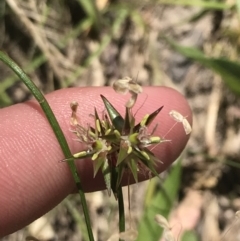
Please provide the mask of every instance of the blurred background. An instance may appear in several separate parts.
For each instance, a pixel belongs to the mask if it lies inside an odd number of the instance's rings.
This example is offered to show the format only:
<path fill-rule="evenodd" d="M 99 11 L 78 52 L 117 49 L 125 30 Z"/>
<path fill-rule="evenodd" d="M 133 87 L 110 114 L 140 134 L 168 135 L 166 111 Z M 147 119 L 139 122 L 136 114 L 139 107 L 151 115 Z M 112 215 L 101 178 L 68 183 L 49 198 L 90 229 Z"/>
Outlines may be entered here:
<path fill-rule="evenodd" d="M 21 66 L 41 90 L 46 94 L 57 89 L 75 86 L 110 86 L 114 80 L 127 76 L 134 78 L 142 85 L 159 85 L 175 88 L 187 98 L 194 114 L 194 125 L 190 140 L 183 154 L 172 168 L 161 175 L 163 182 L 154 179 L 131 187 L 131 196 L 132 224 L 139 232 L 138 241 L 146 240 L 153 241 L 161 240 L 162 230 L 154 221 L 154 216 L 159 213 L 168 219 L 177 240 L 210 241 L 226 240 L 231 241 L 240 240 L 240 222 L 235 214 L 240 208 L 240 51 L 240 0 L 233 0 L 117 0 L 0 0 L 0 45 L 2 50 Z M 76 196 L 71 196 L 49 213 L 26 228 L 4 238 L 3 241 L 42 240 L 88 240 L 85 226 L 81 211 L 81 204 Z M 117 232 L 118 222 L 117 204 L 113 197 L 109 198 L 105 192 L 87 194 L 96 241 L 106 240 Z M 0 104 L 1 108 L 33 98 L 26 87 L 4 64 L 0 62 Z M 127 192 L 125 188 L 126 206 L 127 211 Z"/>

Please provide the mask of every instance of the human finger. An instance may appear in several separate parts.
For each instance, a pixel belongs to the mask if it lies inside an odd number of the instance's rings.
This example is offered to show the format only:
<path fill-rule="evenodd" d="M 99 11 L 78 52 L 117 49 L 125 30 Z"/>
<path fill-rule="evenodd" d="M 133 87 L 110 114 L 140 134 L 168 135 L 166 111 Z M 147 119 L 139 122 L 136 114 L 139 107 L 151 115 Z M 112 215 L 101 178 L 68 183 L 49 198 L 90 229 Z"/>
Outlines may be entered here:
<path fill-rule="evenodd" d="M 48 211 L 56 205 L 75 189 L 75 184 L 68 167 L 66 163 L 59 163 L 64 157 L 56 138 L 45 116 L 37 102 L 33 101 L 19 104 L 0 110 L 0 184 L 1 182 L 0 191 L 1 195 L 0 200 L 1 213 L 0 220 L 1 227 L 0 232 L 0 236 L 6 235 L 26 225 Z M 93 113 L 94 106 L 101 112 L 104 108 L 100 95 L 104 95 L 115 107 L 120 113 L 124 113 L 125 107 L 126 97 L 116 94 L 111 88 L 105 87 L 72 88 L 56 91 L 46 96 L 47 99 L 57 118 L 73 153 L 83 150 L 84 146 L 74 140 L 74 136 L 70 131 L 70 124 L 69 124 L 71 112 L 69 105 L 73 100 L 78 101 L 79 105 L 78 112 L 80 116 L 81 122 L 85 125 L 90 121 L 89 114 Z M 161 106 L 165 106 L 156 118 L 155 122 L 160 124 L 155 135 L 164 136 L 171 128 L 175 122 L 169 118 L 169 112 L 173 109 L 188 117 L 189 122 L 191 123 L 191 111 L 184 97 L 172 89 L 161 87 L 149 87 L 144 89 L 145 94 L 139 96 L 135 111 L 144 103 L 137 113 L 136 118 L 138 122 L 145 114 L 150 113 Z M 180 126 L 172 129 L 166 136 L 171 142 L 160 145 L 154 150 L 156 154 L 163 164 L 158 165 L 158 171 L 160 172 L 167 168 L 178 156 L 185 146 L 188 138 Z M 102 178 L 99 174 L 94 180 L 91 160 L 81 160 L 76 161 L 83 186 L 85 191 L 96 191 L 104 188 L 104 183 Z"/>

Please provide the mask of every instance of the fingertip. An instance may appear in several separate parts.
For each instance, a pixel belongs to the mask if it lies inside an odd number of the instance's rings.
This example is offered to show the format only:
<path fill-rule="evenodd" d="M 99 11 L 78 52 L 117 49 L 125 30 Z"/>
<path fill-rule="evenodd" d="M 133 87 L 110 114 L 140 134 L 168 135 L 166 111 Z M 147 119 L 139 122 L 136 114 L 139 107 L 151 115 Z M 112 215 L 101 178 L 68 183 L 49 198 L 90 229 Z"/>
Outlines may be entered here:
<path fill-rule="evenodd" d="M 174 89 L 166 87 L 145 87 L 143 94 L 139 95 L 137 102 L 133 109 L 133 114 L 136 119 L 136 123 L 142 120 L 145 115 L 151 113 L 163 105 L 163 108 L 157 116 L 152 124 L 149 128 L 149 133 L 153 129 L 154 125 L 159 124 L 155 134 L 170 141 L 161 143 L 154 150 L 155 155 L 164 163 L 157 166 L 158 172 L 162 172 L 164 170 L 180 155 L 188 140 L 190 135 L 186 135 L 183 126 L 179 123 L 177 123 L 169 114 L 173 109 L 181 114 L 192 124 L 192 115 L 191 110 L 184 96 Z M 126 95 L 121 95 L 117 94 L 109 87 L 99 87 L 97 88 L 80 88 L 68 89 L 65 95 L 67 95 L 69 100 L 75 100 L 79 102 L 79 107 L 78 111 L 81 123 L 86 126 L 89 121 L 93 121 L 89 118 L 89 114 L 93 113 L 95 106 L 99 112 L 104 111 L 104 105 L 100 96 L 101 95 L 107 98 L 110 103 L 124 116 L 125 110 L 125 104 L 130 96 Z M 86 191 L 93 191 L 105 188 L 104 187 L 103 177 L 99 176 L 95 179 L 92 178 L 93 176 L 92 164 L 90 160 L 86 161 L 75 161 L 79 169 L 84 185 Z M 77 152 L 84 147 L 77 142 L 73 140 L 73 134 L 72 138 L 69 142 L 73 152 Z M 63 107 L 68 114 L 67 118 L 69 121 L 70 113 L 70 107 Z M 70 133 L 68 130 L 68 136 Z"/>
<path fill-rule="evenodd" d="M 165 87 L 144 87 L 143 94 L 139 95 L 136 103 L 133 109 L 133 113 L 136 119 L 136 123 L 142 120 L 145 115 L 151 113 L 163 105 L 163 108 L 157 116 L 152 124 L 149 128 L 149 132 L 153 129 L 154 125 L 159 124 L 155 134 L 160 136 L 162 138 L 170 140 L 170 142 L 164 142 L 154 149 L 156 156 L 165 164 L 159 165 L 158 170 L 160 172 L 164 170 L 180 155 L 186 144 L 190 136 L 186 134 L 182 125 L 178 123 L 169 115 L 170 111 L 175 110 L 185 117 L 192 126 L 192 113 L 189 105 L 185 97 L 177 91 L 171 88 Z M 94 108 L 96 108 L 98 112 L 102 112 L 105 108 L 100 95 L 102 95 L 107 98 L 110 103 L 124 116 L 125 110 L 125 105 L 130 95 L 120 95 L 114 92 L 112 88 L 108 87 L 87 87 L 85 88 L 73 88 L 61 90 L 48 96 L 50 104 L 54 98 L 54 102 L 52 105 L 56 113 L 61 115 L 59 119 L 64 132 L 68 140 L 70 147 L 73 152 L 77 152 L 83 148 L 86 148 L 74 140 L 74 135 L 69 131 L 70 127 L 69 121 L 70 119 L 71 111 L 69 106 L 72 101 L 76 101 L 79 103 L 78 114 L 82 125 L 86 127 L 88 122 L 92 123 L 92 119 L 88 116 L 94 113 Z M 91 162 L 76 161 L 83 179 L 84 185 L 86 191 L 92 191 L 100 189 L 104 187 L 104 183 L 97 181 L 94 185 L 94 179 L 92 179 L 92 167 Z"/>
<path fill-rule="evenodd" d="M 0 167 L 0 182 L 9 184 L 1 187 L 1 194 L 0 205 L 3 209 L 0 218 L 0 222 L 4 224 L 2 232 L 0 229 L 0 235 L 5 235 L 25 225 L 44 213 L 57 204 L 74 189 L 75 185 L 67 163 L 59 163 L 64 157 L 59 144 L 42 110 L 36 101 L 31 101 L 1 110 L 0 131 L 0 145 L 2 149 Z M 133 112 L 136 116 L 136 122 L 138 122 L 147 114 L 149 114 L 161 106 L 164 106 L 150 127 L 150 132 L 156 123 L 160 124 L 155 134 L 172 141 L 160 144 L 154 151 L 155 155 L 164 163 L 158 165 L 158 172 L 165 170 L 180 154 L 186 145 L 189 135 L 186 135 L 183 128 L 180 124 L 175 125 L 175 121 L 169 116 L 169 112 L 174 109 L 187 118 L 191 125 L 192 119 L 191 110 L 185 98 L 179 93 L 172 89 L 164 87 L 144 87 L 144 95 L 139 95 L 136 106 L 134 107 Z M 94 113 L 94 107 L 100 112 L 104 110 L 104 106 L 99 94 L 104 95 L 114 106 L 124 116 L 125 104 L 129 96 L 118 95 L 110 87 L 86 87 L 84 88 L 70 88 L 57 91 L 45 96 L 47 99 L 55 115 L 66 138 L 72 153 L 74 153 L 84 150 L 85 146 L 74 140 L 74 136 L 70 129 L 70 124 L 71 110 L 69 106 L 72 101 L 76 101 L 79 103 L 78 112 L 82 125 L 85 126 L 93 120 L 88 115 Z M 82 182 L 85 191 L 94 191 L 104 189 L 103 177 L 100 175 L 93 179 L 93 169 L 91 160 L 80 160 L 76 162 Z M 13 195 L 18 198 L 13 200 Z"/>

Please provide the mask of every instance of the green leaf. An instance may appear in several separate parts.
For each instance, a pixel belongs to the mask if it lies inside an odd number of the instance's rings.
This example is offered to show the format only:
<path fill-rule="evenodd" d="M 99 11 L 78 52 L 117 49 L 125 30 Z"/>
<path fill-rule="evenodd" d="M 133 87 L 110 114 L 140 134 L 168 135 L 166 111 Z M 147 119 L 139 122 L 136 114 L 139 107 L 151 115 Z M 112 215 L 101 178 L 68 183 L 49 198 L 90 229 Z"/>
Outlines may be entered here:
<path fill-rule="evenodd" d="M 201 7 L 205 9 L 219 10 L 223 10 L 232 8 L 234 5 L 227 4 L 216 1 L 197 0 L 162 0 L 158 0 L 157 3 L 162 4 L 175 5 L 190 6 L 197 7 Z"/>
<path fill-rule="evenodd" d="M 176 200 L 179 188 L 180 181 L 181 175 L 181 163 L 180 161 L 175 165 L 173 166 L 169 175 L 163 184 L 162 189 L 157 191 L 151 199 L 150 203 L 146 207 L 143 216 L 140 221 L 138 229 L 139 233 L 137 241 L 144 241 L 148 240 L 155 241 L 159 240 L 162 232 L 162 230 L 154 220 L 155 214 L 160 214 L 166 217 L 168 217 L 175 200 Z M 150 181 L 153 182 L 159 179 L 154 179 Z"/>
<path fill-rule="evenodd" d="M 104 103 L 105 107 L 106 108 L 109 115 L 111 121 L 115 128 L 120 132 L 122 131 L 124 124 L 124 120 L 123 118 L 119 113 L 107 99 L 102 95 L 100 95 Z"/>
<path fill-rule="evenodd" d="M 192 47 L 187 47 L 176 44 L 175 42 L 167 38 L 166 39 L 174 49 L 183 55 L 196 61 L 200 63 L 204 66 L 211 69 L 215 72 L 219 74 L 222 78 L 227 86 L 234 92 L 239 95 L 240 95 L 240 62 L 235 61 L 231 61 L 227 59 L 221 58 L 215 58 L 207 57 L 204 53 L 197 49 Z"/>

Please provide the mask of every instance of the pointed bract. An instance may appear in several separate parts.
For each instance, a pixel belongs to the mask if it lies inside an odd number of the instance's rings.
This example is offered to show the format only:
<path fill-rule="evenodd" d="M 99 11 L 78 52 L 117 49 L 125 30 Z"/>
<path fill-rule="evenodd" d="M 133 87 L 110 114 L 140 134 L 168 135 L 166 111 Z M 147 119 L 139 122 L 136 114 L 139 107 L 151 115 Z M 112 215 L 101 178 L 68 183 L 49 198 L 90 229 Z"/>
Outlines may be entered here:
<path fill-rule="evenodd" d="M 124 124 L 124 120 L 122 116 L 119 113 L 107 99 L 102 95 L 100 95 L 104 103 L 105 107 L 106 108 L 112 123 L 115 128 L 116 129 L 121 132 Z"/>
<path fill-rule="evenodd" d="M 163 106 L 159 108 L 153 112 L 149 115 L 148 116 L 148 117 L 145 121 L 145 126 L 149 126 L 152 122 L 162 109 L 163 107 Z M 133 130 L 133 132 L 135 132 L 139 131 L 139 130 L 141 126 L 141 122 L 135 126 Z"/>

